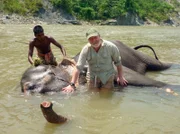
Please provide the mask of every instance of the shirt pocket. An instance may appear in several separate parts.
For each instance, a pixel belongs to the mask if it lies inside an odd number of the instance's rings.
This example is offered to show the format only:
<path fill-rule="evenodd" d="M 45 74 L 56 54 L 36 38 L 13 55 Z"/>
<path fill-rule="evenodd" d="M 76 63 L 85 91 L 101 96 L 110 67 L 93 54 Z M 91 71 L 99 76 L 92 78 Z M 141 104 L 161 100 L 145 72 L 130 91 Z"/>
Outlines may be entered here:
<path fill-rule="evenodd" d="M 107 46 L 103 48 L 103 55 L 102 53 L 103 58 L 106 58 L 111 56 L 110 53 L 110 48 L 108 48 Z"/>
<path fill-rule="evenodd" d="M 103 58 L 107 58 L 109 55 L 107 50 L 105 50 L 102 55 Z"/>

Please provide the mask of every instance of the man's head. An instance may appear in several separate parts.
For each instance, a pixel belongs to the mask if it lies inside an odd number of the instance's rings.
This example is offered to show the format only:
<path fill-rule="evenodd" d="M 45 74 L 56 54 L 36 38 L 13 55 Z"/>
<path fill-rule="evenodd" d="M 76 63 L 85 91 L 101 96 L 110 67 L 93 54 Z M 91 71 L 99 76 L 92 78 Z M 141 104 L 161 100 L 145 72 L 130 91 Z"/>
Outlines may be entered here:
<path fill-rule="evenodd" d="M 44 31 L 42 27 L 43 26 L 37 25 L 33 28 L 33 31 L 35 36 L 40 33 L 44 33 Z"/>
<path fill-rule="evenodd" d="M 86 33 L 86 38 L 89 39 L 91 37 L 96 36 L 100 36 L 99 32 L 95 29 L 93 28 L 89 29 Z"/>
<path fill-rule="evenodd" d="M 92 28 L 93 29 L 89 29 L 86 33 L 86 37 L 91 45 L 91 46 L 95 48 L 99 48 L 101 44 L 102 41 L 101 40 L 100 35 L 98 31 L 96 29 Z"/>

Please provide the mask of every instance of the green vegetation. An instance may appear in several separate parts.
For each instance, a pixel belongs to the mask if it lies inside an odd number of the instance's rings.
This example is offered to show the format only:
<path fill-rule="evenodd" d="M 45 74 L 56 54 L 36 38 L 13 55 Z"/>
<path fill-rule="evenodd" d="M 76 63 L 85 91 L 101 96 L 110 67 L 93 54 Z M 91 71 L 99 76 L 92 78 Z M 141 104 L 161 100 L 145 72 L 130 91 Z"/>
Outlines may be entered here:
<path fill-rule="evenodd" d="M 128 12 L 136 14 L 139 16 L 143 19 L 148 18 L 153 21 L 158 22 L 168 19 L 169 15 L 173 13 L 175 10 L 173 5 L 176 5 L 176 9 L 180 7 L 179 1 L 178 3 L 177 0 L 171 0 L 172 5 L 168 4 L 165 0 L 49 0 L 53 5 L 57 9 L 61 9 L 75 16 L 79 19 L 88 20 L 93 20 L 110 19 L 115 18 L 119 16 L 123 16 Z M 17 13 L 23 15 L 24 15 L 28 13 L 33 14 L 37 12 L 42 6 L 42 0 L 1 0 L 0 5 L 0 12 L 4 11 L 10 13 Z"/>
<path fill-rule="evenodd" d="M 80 19 L 89 20 L 94 20 L 105 19 L 116 18 L 116 17 L 125 15 L 128 12 L 133 13 L 138 15 L 143 19 L 148 18 L 156 22 L 162 21 L 168 19 L 170 13 L 174 11 L 174 7 L 163 0 L 51 0 L 54 6 L 63 8 L 70 13 L 74 15 Z M 177 4 L 178 2 L 175 0 L 173 0 L 173 2 Z"/>
<path fill-rule="evenodd" d="M 12 13 L 16 13 L 22 15 L 26 15 L 28 12 L 28 14 L 32 14 L 32 15 L 38 11 L 40 7 L 41 8 L 42 7 L 42 3 L 41 0 L 2 0 L 0 3 L 1 7 L 0 8 L 0 12 Z"/>

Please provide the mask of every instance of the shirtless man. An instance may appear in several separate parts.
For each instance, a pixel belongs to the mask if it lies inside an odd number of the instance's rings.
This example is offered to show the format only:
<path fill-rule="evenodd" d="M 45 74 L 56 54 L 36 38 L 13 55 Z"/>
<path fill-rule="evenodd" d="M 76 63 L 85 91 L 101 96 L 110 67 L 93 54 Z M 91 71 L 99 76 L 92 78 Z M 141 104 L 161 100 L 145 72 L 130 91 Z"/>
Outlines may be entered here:
<path fill-rule="evenodd" d="M 51 45 L 51 43 L 60 48 L 61 52 L 62 52 L 63 56 L 66 56 L 66 52 L 62 45 L 56 41 L 53 37 L 49 37 L 45 35 L 44 36 L 44 31 L 42 27 L 43 26 L 37 25 L 36 25 L 33 30 L 35 38 L 29 43 L 29 47 L 28 60 L 30 63 L 30 64 L 35 65 L 35 64 L 32 58 L 33 56 L 34 46 L 37 50 L 37 54 L 40 59 L 42 63 L 40 64 L 44 64 L 57 65 L 56 59 L 55 58 L 51 50 L 50 43 Z"/>

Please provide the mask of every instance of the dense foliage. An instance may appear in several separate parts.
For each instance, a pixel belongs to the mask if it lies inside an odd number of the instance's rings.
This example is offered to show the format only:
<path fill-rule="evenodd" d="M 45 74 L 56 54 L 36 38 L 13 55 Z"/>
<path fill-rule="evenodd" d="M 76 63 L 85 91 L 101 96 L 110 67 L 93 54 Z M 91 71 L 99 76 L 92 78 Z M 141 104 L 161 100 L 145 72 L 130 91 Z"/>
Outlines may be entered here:
<path fill-rule="evenodd" d="M 169 4 L 163 0 L 51 0 L 54 6 L 63 8 L 69 12 L 70 13 L 81 19 L 88 20 L 103 19 L 116 18 L 116 17 L 125 15 L 128 12 L 136 14 L 141 18 L 143 19 L 148 18 L 156 22 L 168 19 L 169 15 L 169 13 L 173 12 L 174 8 Z M 177 0 L 172 0 L 175 1 Z"/>
<path fill-rule="evenodd" d="M 141 18 L 143 19 L 148 18 L 156 22 L 166 20 L 169 16 L 170 13 L 174 12 L 174 7 L 163 0 L 49 0 L 53 5 L 55 7 L 58 9 L 62 9 L 68 13 L 72 14 L 78 18 L 80 19 L 87 20 L 95 20 L 106 19 L 115 18 L 119 16 L 124 16 L 127 12 L 137 14 Z M 0 11 L 4 11 L 12 13 L 25 14 L 29 13 L 33 14 L 37 12 L 42 6 L 42 0 L 1 0 L 0 5 Z M 180 7 L 179 1 L 178 3 L 177 0 L 171 0 L 171 3 L 175 3 L 176 5 Z"/>
<path fill-rule="evenodd" d="M 42 0 L 1 0 L 0 5 L 0 11 L 3 11 L 9 13 L 15 13 L 23 15 L 26 15 L 27 13 L 32 14 L 36 13 L 39 9 L 40 8 L 44 5 L 42 5 Z"/>

